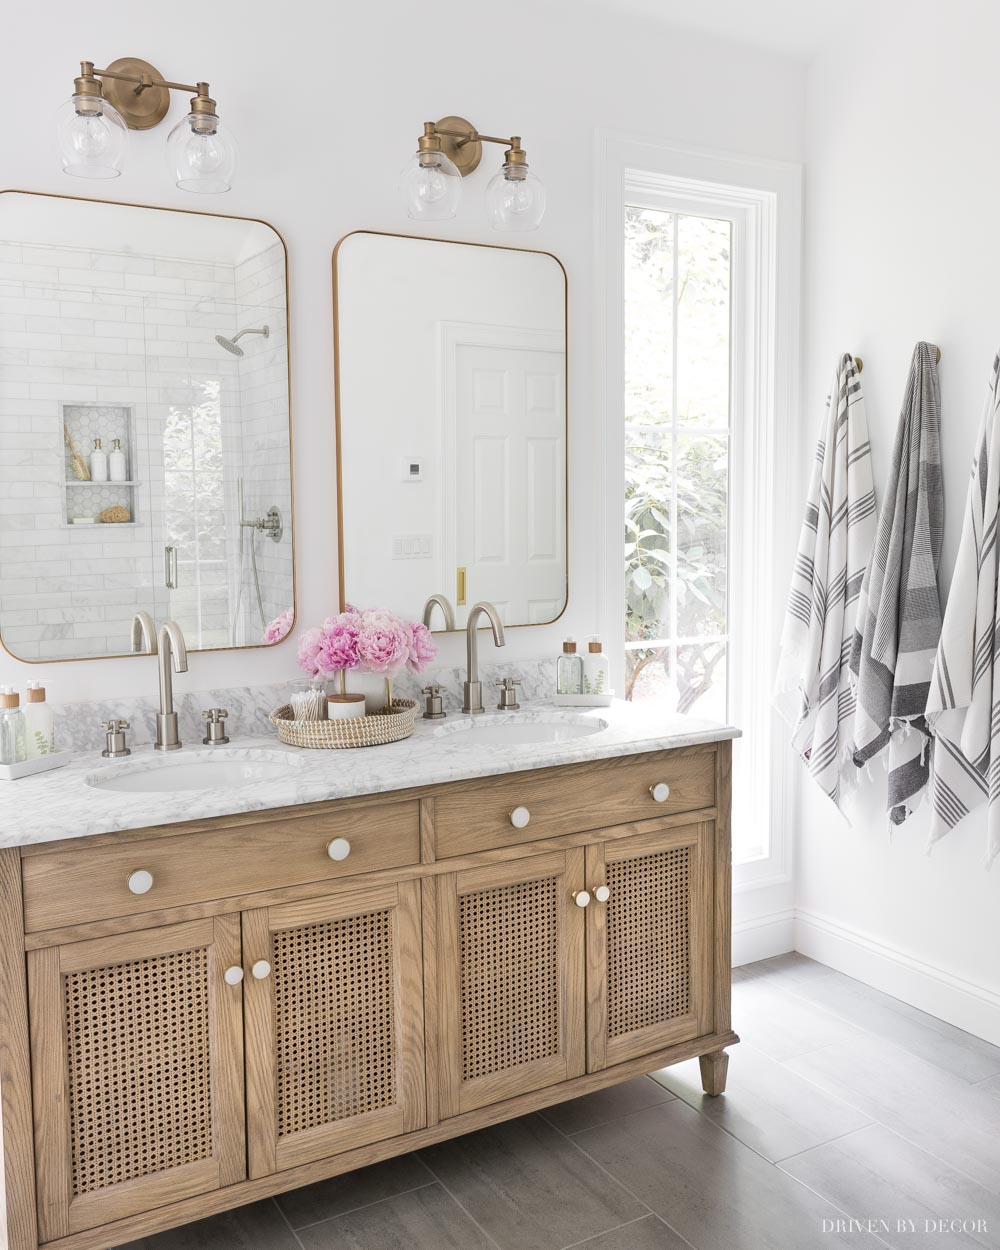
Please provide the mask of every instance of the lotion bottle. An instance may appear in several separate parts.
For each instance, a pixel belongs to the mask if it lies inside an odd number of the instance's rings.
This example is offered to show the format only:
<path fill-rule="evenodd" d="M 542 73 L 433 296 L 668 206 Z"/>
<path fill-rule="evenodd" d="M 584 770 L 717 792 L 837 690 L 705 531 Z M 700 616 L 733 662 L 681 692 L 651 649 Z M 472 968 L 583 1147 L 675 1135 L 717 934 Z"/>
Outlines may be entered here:
<path fill-rule="evenodd" d="M 25 717 L 19 706 L 19 695 L 10 685 L 2 685 L 0 689 L 0 764 L 13 764 L 26 760 L 26 730 Z"/>
<path fill-rule="evenodd" d="M 107 458 L 110 481 L 115 482 L 125 482 L 127 478 L 127 465 L 125 453 L 121 449 L 121 441 L 117 437 L 113 442 L 113 447 Z"/>
<path fill-rule="evenodd" d="M 583 693 L 588 695 L 607 696 L 609 691 L 610 675 L 610 666 L 608 658 L 603 652 L 602 644 L 598 638 L 594 637 L 588 641 L 588 652 L 583 660 Z"/>
<path fill-rule="evenodd" d="M 557 658 L 556 685 L 556 692 L 561 695 L 580 695 L 583 690 L 583 662 L 581 657 L 576 654 L 576 640 L 569 636 L 563 643 L 563 653 Z"/>
<path fill-rule="evenodd" d="M 54 732 L 54 715 L 51 707 L 46 701 L 46 690 L 36 681 L 27 683 L 24 715 L 26 726 L 26 750 L 28 759 L 51 754 L 55 751 Z"/>
<path fill-rule="evenodd" d="M 96 438 L 94 442 L 94 448 L 90 455 L 90 463 L 91 481 L 96 482 L 106 482 L 108 478 L 108 458 L 102 447 L 101 438 Z"/>

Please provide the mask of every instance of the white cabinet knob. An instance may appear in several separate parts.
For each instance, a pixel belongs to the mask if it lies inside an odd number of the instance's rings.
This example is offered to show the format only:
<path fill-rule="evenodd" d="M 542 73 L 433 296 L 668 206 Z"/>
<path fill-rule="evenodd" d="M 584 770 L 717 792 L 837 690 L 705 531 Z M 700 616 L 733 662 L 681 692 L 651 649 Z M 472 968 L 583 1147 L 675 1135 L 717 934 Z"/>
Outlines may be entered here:
<path fill-rule="evenodd" d="M 327 846 L 327 853 L 330 859 L 336 861 L 342 861 L 348 858 L 352 849 L 349 841 L 341 836 L 330 841 Z"/>
<path fill-rule="evenodd" d="M 530 820 L 530 812 L 525 806 L 518 806 L 508 815 L 512 826 L 518 829 L 522 829 L 526 827 Z"/>
<path fill-rule="evenodd" d="M 610 888 L 606 885 L 603 884 L 596 887 L 594 891 L 594 896 L 598 902 L 605 903 L 610 899 Z"/>
<path fill-rule="evenodd" d="M 224 974 L 224 978 L 227 984 L 231 986 L 235 986 L 241 983 L 244 978 L 244 972 L 242 968 L 238 966 L 232 966 L 227 968 Z"/>
<path fill-rule="evenodd" d="M 650 786 L 649 792 L 654 801 L 658 803 L 664 802 L 668 799 L 670 792 L 670 788 L 668 784 L 664 782 L 660 782 Z"/>
<path fill-rule="evenodd" d="M 127 885 L 130 892 L 136 895 L 143 895 L 147 893 L 151 890 L 154 883 L 154 879 L 152 873 L 147 870 L 136 870 L 129 874 L 127 881 Z"/>
<path fill-rule="evenodd" d="M 577 906 L 581 908 L 587 907 L 591 901 L 591 896 L 589 892 L 585 890 L 581 890 L 573 893 L 573 898 Z"/>
<path fill-rule="evenodd" d="M 267 978 L 271 972 L 271 966 L 269 962 L 265 960 L 258 960 L 252 966 L 251 972 L 254 978 L 260 980 Z"/>

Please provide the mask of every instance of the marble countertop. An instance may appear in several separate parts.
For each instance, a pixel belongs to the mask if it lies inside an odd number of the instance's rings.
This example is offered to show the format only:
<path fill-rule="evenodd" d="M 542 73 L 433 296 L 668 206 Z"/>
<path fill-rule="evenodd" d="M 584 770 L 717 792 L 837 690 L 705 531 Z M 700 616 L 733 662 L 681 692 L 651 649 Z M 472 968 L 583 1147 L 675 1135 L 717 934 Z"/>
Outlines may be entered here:
<path fill-rule="evenodd" d="M 199 743 L 165 755 L 142 746 L 124 760 L 106 761 L 96 752 L 79 752 L 66 767 L 13 782 L 0 782 L 0 846 L 10 847 L 385 792 L 737 738 L 738 729 L 683 715 L 665 715 L 617 700 L 610 708 L 566 709 L 535 702 L 518 713 L 486 713 L 466 732 L 459 727 L 467 718 L 453 713 L 439 723 L 418 718 L 413 736 L 401 742 L 372 748 L 341 750 L 303 750 L 281 744 L 276 737 L 236 738 L 227 747 L 205 748 Z M 149 792 L 122 792 L 105 788 L 101 781 L 131 772 L 190 764 L 206 757 L 216 760 L 255 761 L 281 765 L 278 775 L 240 787 Z M 599 732 L 562 742 L 501 743 L 480 741 L 477 729 L 512 720 L 520 724 L 591 721 L 604 722 Z"/>

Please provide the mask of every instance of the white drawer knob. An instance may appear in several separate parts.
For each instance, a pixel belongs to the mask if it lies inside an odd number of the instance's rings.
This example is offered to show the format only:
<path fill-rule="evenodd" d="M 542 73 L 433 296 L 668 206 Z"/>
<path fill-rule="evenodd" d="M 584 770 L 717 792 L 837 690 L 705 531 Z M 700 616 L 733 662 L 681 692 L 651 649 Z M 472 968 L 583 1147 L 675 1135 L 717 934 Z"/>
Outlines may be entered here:
<path fill-rule="evenodd" d="M 154 879 L 152 873 L 147 870 L 136 870 L 129 874 L 127 881 L 128 888 L 130 892 L 136 895 L 143 895 L 147 893 L 151 890 L 154 883 Z"/>
<path fill-rule="evenodd" d="M 591 901 L 591 896 L 589 892 L 585 890 L 581 890 L 573 893 L 573 898 L 577 906 L 581 908 L 587 907 Z"/>
<path fill-rule="evenodd" d="M 269 962 L 265 960 L 258 960 L 252 966 L 252 974 L 255 979 L 261 980 L 267 978 L 270 974 L 271 970 L 271 966 Z"/>
<path fill-rule="evenodd" d="M 330 841 L 327 846 L 327 853 L 330 859 L 337 861 L 342 861 L 348 858 L 352 849 L 350 843 L 346 838 L 339 837 Z"/>
<path fill-rule="evenodd" d="M 530 820 L 530 812 L 525 806 L 518 806 L 508 815 L 512 826 L 518 829 L 522 829 L 526 827 Z"/>
<path fill-rule="evenodd" d="M 594 896 L 598 902 L 605 903 L 610 899 L 610 888 L 606 885 L 603 884 L 596 887 L 594 891 Z"/>
<path fill-rule="evenodd" d="M 660 782 L 650 786 L 649 791 L 651 796 L 655 802 L 660 803 L 664 802 L 668 799 L 670 792 L 670 788 L 668 784 L 664 782 Z"/>
<path fill-rule="evenodd" d="M 224 978 L 227 984 L 231 986 L 235 986 L 241 983 L 244 977 L 244 972 L 242 968 L 238 966 L 232 966 L 227 968 L 224 974 Z"/>

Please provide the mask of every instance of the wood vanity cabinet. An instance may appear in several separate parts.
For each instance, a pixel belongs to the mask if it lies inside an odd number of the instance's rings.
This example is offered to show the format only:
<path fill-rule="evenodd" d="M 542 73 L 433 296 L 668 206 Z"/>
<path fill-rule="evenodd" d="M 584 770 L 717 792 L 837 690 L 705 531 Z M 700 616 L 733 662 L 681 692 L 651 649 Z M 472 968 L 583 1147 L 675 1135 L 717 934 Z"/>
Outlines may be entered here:
<path fill-rule="evenodd" d="M 708 1092 L 723 1089 L 730 1030 L 729 741 L 329 803 L 0 851 L 0 1045 L 7 1238 L 9 1250 L 99 1250 L 586 1093 L 679 1060 L 699 1056 Z M 134 894 L 135 872 L 151 873 L 152 887 Z"/>

